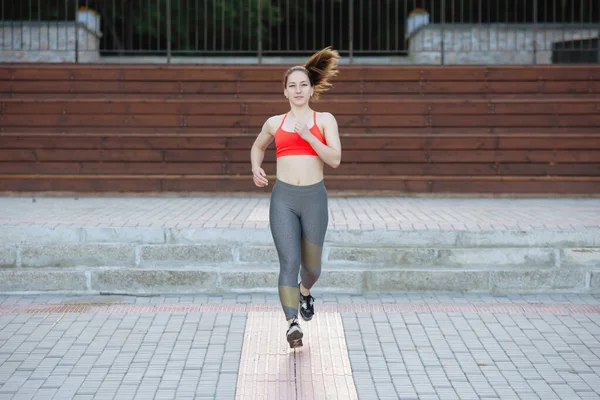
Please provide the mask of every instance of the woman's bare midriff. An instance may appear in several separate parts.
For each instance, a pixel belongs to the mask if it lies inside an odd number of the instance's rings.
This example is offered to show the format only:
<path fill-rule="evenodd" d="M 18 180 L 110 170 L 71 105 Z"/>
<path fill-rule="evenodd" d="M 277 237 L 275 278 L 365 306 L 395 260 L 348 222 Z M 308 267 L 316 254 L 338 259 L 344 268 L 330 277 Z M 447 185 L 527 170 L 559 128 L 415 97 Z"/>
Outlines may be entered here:
<path fill-rule="evenodd" d="M 285 156 L 277 159 L 277 179 L 284 182 L 292 185 L 303 186 L 311 185 L 322 181 L 324 177 L 323 172 L 323 162 L 318 156 L 298 155 L 296 156 Z"/>

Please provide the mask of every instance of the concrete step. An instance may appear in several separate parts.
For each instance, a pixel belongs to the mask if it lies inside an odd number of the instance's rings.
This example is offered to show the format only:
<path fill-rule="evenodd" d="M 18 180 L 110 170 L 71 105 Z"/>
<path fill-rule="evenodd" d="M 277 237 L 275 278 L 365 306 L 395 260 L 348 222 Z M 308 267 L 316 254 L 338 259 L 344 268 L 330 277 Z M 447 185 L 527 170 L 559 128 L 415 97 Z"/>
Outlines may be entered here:
<path fill-rule="evenodd" d="M 170 228 L 18 227 L 5 227 L 0 228 L 0 292 L 33 292 L 56 291 L 78 293 L 188 293 L 277 292 L 278 260 L 269 228 Z M 600 293 L 600 229 L 584 229 L 576 231 L 528 230 L 481 231 L 441 230 L 363 230 L 329 229 L 324 247 L 322 274 L 318 284 L 318 291 L 357 293 L 384 291 L 421 291 L 511 293 Z"/>

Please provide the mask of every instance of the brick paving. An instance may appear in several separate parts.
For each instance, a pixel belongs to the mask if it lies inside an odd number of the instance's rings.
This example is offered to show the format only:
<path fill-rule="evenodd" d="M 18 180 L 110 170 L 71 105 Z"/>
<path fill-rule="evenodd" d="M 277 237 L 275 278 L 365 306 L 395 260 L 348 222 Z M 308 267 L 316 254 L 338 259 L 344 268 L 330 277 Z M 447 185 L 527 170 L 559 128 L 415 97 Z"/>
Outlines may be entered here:
<path fill-rule="evenodd" d="M 358 399 L 348 357 L 340 313 L 322 312 L 316 315 L 310 323 L 302 323 L 304 335 L 302 348 L 290 349 L 284 335 L 287 325 L 280 310 L 269 312 L 250 312 L 245 334 L 244 349 L 237 386 L 237 399 L 267 398 L 272 399 L 305 399 L 310 400 L 321 397 L 335 399 Z"/>
<path fill-rule="evenodd" d="M 331 197 L 330 202 L 330 229 L 458 230 L 478 231 L 485 230 L 554 230 L 569 231 L 591 229 L 600 229 L 600 199 L 541 198 L 523 199 L 459 198 L 430 198 L 364 197 L 351 198 Z M 152 227 L 175 228 L 201 227 L 246 228 L 268 228 L 269 199 L 265 197 L 231 197 L 208 196 L 204 197 L 172 198 L 130 197 L 35 198 L 23 197 L 0 197 L 0 226 L 84 227 Z"/>
<path fill-rule="evenodd" d="M 352 295 L 319 293 L 315 289 L 317 315 L 329 321 L 340 320 L 354 387 L 359 399 L 481 399 L 600 399 L 600 295 L 472 295 L 416 293 Z M 135 297 L 56 295 L 0 296 L 0 399 L 241 399 L 240 385 L 256 374 L 256 352 L 246 345 L 252 320 L 271 313 L 281 316 L 270 335 L 281 334 L 282 317 L 276 294 L 228 294 Z M 311 365 L 314 380 L 306 380 L 306 363 L 298 362 L 301 380 L 293 381 L 302 389 L 321 378 L 316 376 L 317 363 Z M 316 339 L 308 353 L 310 361 L 323 356 L 332 345 L 318 346 Z M 302 322 L 311 340 L 320 324 Z M 329 323 L 334 338 L 340 328 Z M 321 368 L 337 366 L 332 365 L 321 362 Z M 286 355 L 298 357 L 295 350 Z"/>

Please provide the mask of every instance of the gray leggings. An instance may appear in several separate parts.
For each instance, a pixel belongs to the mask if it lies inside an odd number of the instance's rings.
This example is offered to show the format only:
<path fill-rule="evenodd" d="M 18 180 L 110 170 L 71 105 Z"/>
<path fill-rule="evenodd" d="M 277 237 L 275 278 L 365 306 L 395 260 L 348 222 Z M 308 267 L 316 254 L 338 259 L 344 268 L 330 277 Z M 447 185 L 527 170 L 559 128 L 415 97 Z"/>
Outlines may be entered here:
<path fill-rule="evenodd" d="M 297 186 L 276 180 L 271 196 L 270 207 L 270 226 L 275 246 L 277 250 L 280 264 L 280 271 L 278 285 L 279 296 L 287 321 L 297 315 L 299 302 L 298 272 L 304 288 L 311 289 L 320 276 L 322 249 L 328 224 L 328 203 L 327 192 L 323 181 L 315 184 L 304 186 Z"/>

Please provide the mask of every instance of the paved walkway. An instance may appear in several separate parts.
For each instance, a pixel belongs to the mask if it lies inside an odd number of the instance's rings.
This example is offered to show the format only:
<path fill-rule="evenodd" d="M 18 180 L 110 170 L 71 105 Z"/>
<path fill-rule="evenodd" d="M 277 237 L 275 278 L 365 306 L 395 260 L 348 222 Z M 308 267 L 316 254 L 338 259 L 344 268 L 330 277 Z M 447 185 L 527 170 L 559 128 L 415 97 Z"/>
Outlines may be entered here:
<path fill-rule="evenodd" d="M 600 229 L 600 199 L 510 199 L 436 198 L 330 198 L 330 229 L 342 229 L 462 230 L 476 231 L 485 230 L 565 230 Z M 53 198 L 0 197 L 0 226 L 30 226 L 143 227 L 190 228 L 197 227 L 268 228 L 269 199 L 264 197 L 215 197 L 180 198 L 112 197 Z"/>
<path fill-rule="evenodd" d="M 264 294 L 161 296 L 140 297 L 43 295 L 39 296 L 0 296 L 0 399 L 273 399 L 486 399 L 600 399 L 600 295 L 504 296 L 415 293 L 401 294 L 349 295 L 322 293 L 315 288 L 317 316 L 309 323 L 302 323 L 306 334 L 302 350 L 290 350 L 283 337 L 285 327 L 277 295 Z M 330 229 L 335 230 L 543 230 L 580 232 L 600 229 L 600 199 L 334 198 L 330 198 Z M 36 198 L 0 197 L 0 227 L 45 227 L 268 228 L 268 201 L 266 197 L 208 197 L 178 198 Z"/>
<path fill-rule="evenodd" d="M 283 339 L 284 327 L 277 296 L 261 294 L 129 297 L 108 296 L 88 297 L 50 295 L 28 296 L 0 296 L 0 399 L 268 399 L 272 398 L 357 399 L 600 399 L 600 296 L 588 295 L 521 296 L 421 294 L 335 295 L 319 293 L 318 288 L 315 320 L 302 323 L 306 334 L 303 348 L 291 351 Z"/>

